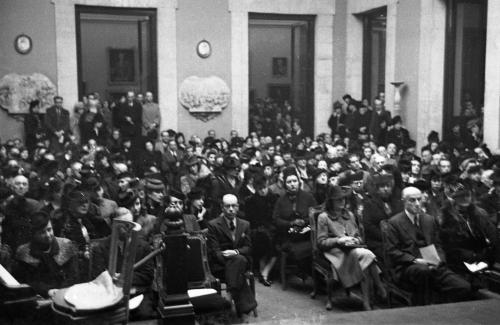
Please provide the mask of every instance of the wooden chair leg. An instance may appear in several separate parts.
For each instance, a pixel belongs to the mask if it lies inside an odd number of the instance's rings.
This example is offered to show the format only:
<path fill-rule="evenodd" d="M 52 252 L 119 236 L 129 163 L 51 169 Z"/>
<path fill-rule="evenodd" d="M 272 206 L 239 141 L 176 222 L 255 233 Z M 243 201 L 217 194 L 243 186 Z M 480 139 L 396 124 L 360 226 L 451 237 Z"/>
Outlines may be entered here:
<path fill-rule="evenodd" d="M 312 272 L 313 290 L 310 294 L 311 299 L 315 299 L 315 298 L 317 294 L 317 290 L 318 286 L 317 281 L 317 272 L 316 272 L 313 267 Z"/>
<path fill-rule="evenodd" d="M 326 309 L 329 310 L 333 309 L 332 308 L 332 299 L 333 283 L 333 279 L 327 279 L 326 283 L 327 295 Z"/>
<path fill-rule="evenodd" d="M 280 264 L 280 272 L 281 278 L 282 290 L 286 290 L 287 288 L 286 271 L 286 267 L 287 253 L 283 252 L 281 253 Z"/>

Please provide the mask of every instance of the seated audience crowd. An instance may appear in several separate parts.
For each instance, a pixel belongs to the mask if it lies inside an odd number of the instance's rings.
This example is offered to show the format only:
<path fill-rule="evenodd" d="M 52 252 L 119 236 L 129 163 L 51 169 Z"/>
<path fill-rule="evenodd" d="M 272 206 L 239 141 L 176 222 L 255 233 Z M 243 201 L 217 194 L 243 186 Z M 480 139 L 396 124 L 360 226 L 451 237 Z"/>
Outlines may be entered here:
<path fill-rule="evenodd" d="M 271 286 L 278 257 L 284 253 L 294 256 L 301 274 L 311 274 L 312 245 L 309 234 L 303 231 L 309 224 L 309 209 L 321 205 L 322 209 L 317 221 L 317 245 L 345 288 L 361 284 L 364 309 L 372 309 L 370 287 L 383 299 L 387 296 L 381 271 L 388 261 L 394 268 L 398 283 L 417 290 L 424 281 L 441 296 L 441 301 L 468 300 L 481 283 L 473 281 L 464 263 L 486 262 L 491 268 L 499 260 L 498 239 L 500 200 L 500 157 L 492 155 L 476 131 L 464 135 L 459 128 L 477 129 L 470 118 L 441 141 L 434 130 L 428 137 L 428 142 L 419 152 L 399 116 L 392 117 L 385 109 L 383 98 L 376 98 L 371 107 L 367 101 L 357 102 L 346 94 L 344 107 L 338 101 L 328 122 L 331 132 L 315 136 L 305 135 L 288 102 L 281 105 L 269 100 L 258 100 L 252 108 L 251 133 L 244 139 L 233 129 L 227 139 L 218 137 L 212 129 L 204 139 L 194 135 L 187 140 L 182 133 L 171 129 L 160 130 L 160 110 L 149 91 L 142 101 L 130 92 L 117 103 L 101 101 L 97 93 L 89 94 L 71 116 L 63 106 L 63 98 L 56 96 L 53 105 L 42 115 L 38 102 L 32 102 L 25 120 L 25 140 L 11 139 L 1 144 L 0 221 L 0 262 L 21 282 L 29 284 L 42 296 L 49 297 L 58 289 L 94 279 L 106 266 L 112 221 L 125 215 L 142 226 L 138 259 L 150 254 L 155 237 L 165 232 L 165 211 L 174 208 L 182 212 L 185 232 L 202 232 L 207 240 L 209 262 L 213 274 L 224 279 L 238 313 L 248 313 L 258 304 L 242 280 L 242 274 L 251 269 L 262 285 Z M 135 271 L 133 284 L 154 295 L 155 266 L 153 260 Z M 103 245 L 91 261 L 90 247 L 97 239 Z M 151 307 L 138 317 L 153 318 L 155 308 Z M 387 234 L 381 232 L 380 221 L 388 222 Z"/>

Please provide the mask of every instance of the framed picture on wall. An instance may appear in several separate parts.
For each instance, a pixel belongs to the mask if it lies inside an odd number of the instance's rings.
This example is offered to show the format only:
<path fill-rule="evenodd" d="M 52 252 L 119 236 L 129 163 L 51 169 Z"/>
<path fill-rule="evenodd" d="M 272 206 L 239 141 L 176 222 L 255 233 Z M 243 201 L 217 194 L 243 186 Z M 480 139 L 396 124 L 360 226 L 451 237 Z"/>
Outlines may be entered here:
<path fill-rule="evenodd" d="M 276 102 L 280 104 L 283 104 L 285 100 L 289 101 L 290 103 L 290 97 L 291 89 L 289 84 L 268 84 L 268 97 L 272 99 Z"/>
<path fill-rule="evenodd" d="M 283 77 L 287 76 L 288 69 L 287 62 L 287 58 L 285 57 L 273 57 L 272 60 L 272 73 L 274 77 Z"/>
<path fill-rule="evenodd" d="M 131 84 L 135 83 L 136 79 L 135 72 L 135 50 L 132 48 L 128 49 L 108 48 L 109 72 L 109 84 Z"/>

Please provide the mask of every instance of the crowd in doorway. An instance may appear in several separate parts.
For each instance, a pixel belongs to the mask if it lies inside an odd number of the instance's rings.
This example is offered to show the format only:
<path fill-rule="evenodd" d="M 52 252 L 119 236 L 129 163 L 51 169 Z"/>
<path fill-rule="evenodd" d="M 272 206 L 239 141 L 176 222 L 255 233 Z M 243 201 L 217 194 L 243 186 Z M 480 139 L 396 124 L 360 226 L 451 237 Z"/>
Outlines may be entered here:
<path fill-rule="evenodd" d="M 155 237 L 164 232 L 172 215 L 182 218 L 185 232 L 201 232 L 206 239 L 209 263 L 213 273 L 226 280 L 229 300 L 234 301 L 236 312 L 242 316 L 256 308 L 257 302 L 241 275 L 252 269 L 263 286 L 271 286 L 276 278 L 276 264 L 283 253 L 296 262 L 298 276 L 311 275 L 311 262 L 324 258 L 344 288 L 361 285 L 364 310 L 374 306 L 372 288 L 380 300 L 387 299 L 387 281 L 419 292 L 424 282 L 440 295 L 441 302 L 470 299 L 481 285 L 463 263 L 485 262 L 492 269 L 499 260 L 498 239 L 500 200 L 500 157 L 491 154 L 473 125 L 472 113 L 466 113 L 463 122 L 470 133 L 456 134 L 441 140 L 437 132 L 431 132 L 425 145 L 418 150 L 400 116 L 393 116 L 384 108 L 384 97 L 377 97 L 373 103 L 359 102 L 348 95 L 335 104 L 328 124 L 332 131 L 314 136 L 305 135 L 289 103 L 277 104 L 270 100 L 256 101 L 249 136 L 241 137 L 236 130 L 228 130 L 229 136 L 225 139 L 211 129 L 206 136 L 194 135 L 187 140 L 179 130 L 161 130 L 160 109 L 149 91 L 143 98 L 128 91 L 127 96 L 114 103 L 103 102 L 95 92 L 74 106 L 75 112 L 70 116 L 61 97 L 54 97 L 54 105 L 43 115 L 37 102 L 32 102 L 25 120 L 25 142 L 17 138 L 3 142 L 0 149 L 1 179 L 0 189 L 1 235 L 0 263 L 44 297 L 50 297 L 57 289 L 93 279 L 105 267 L 104 263 L 90 263 L 90 247 L 93 240 L 109 237 L 113 220 L 133 220 L 142 226 L 138 259 L 150 254 Z M 155 318 L 155 266 L 152 260 L 134 272 L 132 285 L 143 289 L 147 297 L 133 318 Z M 388 264 L 395 273 L 394 279 L 380 276 Z M 310 225 L 311 208 L 318 210 L 317 225 Z M 313 246 L 317 246 L 320 254 L 313 257 Z M 430 259 L 421 248 L 433 251 Z"/>

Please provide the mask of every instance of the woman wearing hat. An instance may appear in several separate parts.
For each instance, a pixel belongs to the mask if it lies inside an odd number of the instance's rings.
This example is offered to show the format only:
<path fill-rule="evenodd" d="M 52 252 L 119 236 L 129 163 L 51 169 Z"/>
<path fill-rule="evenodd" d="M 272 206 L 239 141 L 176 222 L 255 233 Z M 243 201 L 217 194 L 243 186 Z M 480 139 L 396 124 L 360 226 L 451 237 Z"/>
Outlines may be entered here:
<path fill-rule="evenodd" d="M 182 193 L 187 194 L 194 188 L 199 177 L 200 165 L 200 160 L 196 156 L 192 156 L 184 161 L 184 165 L 187 170 L 187 174 L 180 177 L 180 188 Z"/>
<path fill-rule="evenodd" d="M 207 210 L 204 205 L 204 191 L 200 188 L 194 187 L 187 195 L 187 209 L 186 213 L 194 216 L 199 224 L 201 229 L 207 229 L 207 219 L 206 221 Z"/>
<path fill-rule="evenodd" d="M 326 198 L 327 191 L 328 187 L 328 171 L 325 169 L 318 168 L 313 171 L 312 175 L 313 183 L 312 188 L 312 192 L 317 203 L 319 204 L 323 204 Z"/>
<path fill-rule="evenodd" d="M 70 240 L 63 238 L 55 237 L 49 215 L 44 212 L 36 212 L 31 219 L 31 233 L 29 242 L 18 247 L 15 258 L 17 262 L 14 272 L 14 276 L 22 283 L 26 283 L 33 287 L 37 293 L 48 298 L 51 289 L 57 289 L 69 286 L 78 282 L 77 276 L 78 272 L 77 253 L 74 246 Z"/>
<path fill-rule="evenodd" d="M 54 224 L 54 231 L 57 236 L 69 239 L 73 242 L 76 247 L 78 252 L 80 277 L 78 278 L 82 281 L 86 281 L 88 274 L 88 266 L 90 254 L 90 240 L 106 236 L 98 236 L 95 226 L 92 221 L 95 216 L 95 211 L 91 211 L 91 205 L 86 195 L 82 192 L 77 190 L 73 190 L 64 197 L 63 201 L 64 203 L 61 208 L 62 216 L 59 220 L 59 225 Z"/>
<path fill-rule="evenodd" d="M 302 268 L 302 272 L 310 272 L 310 265 L 307 258 L 311 257 L 312 251 L 309 235 L 305 235 L 298 238 L 293 234 L 298 232 L 309 224 L 309 220 L 308 215 L 310 207 L 315 207 L 317 203 L 312 194 L 304 191 L 300 187 L 300 180 L 294 167 L 287 167 L 283 172 L 283 178 L 286 192 L 277 201 L 274 207 L 273 218 L 275 224 L 277 228 L 276 239 L 277 243 L 281 246 L 281 250 L 293 256 Z"/>
<path fill-rule="evenodd" d="M 270 192 L 266 182 L 266 177 L 261 173 L 255 176 L 253 184 L 256 192 L 247 199 L 244 208 L 246 219 L 250 222 L 252 241 L 252 251 L 254 260 L 254 264 L 259 270 L 259 282 L 266 286 L 270 286 L 269 276 L 275 264 L 277 254 L 274 243 L 274 236 L 275 228 L 272 217 L 272 210 L 278 197 Z"/>
<path fill-rule="evenodd" d="M 317 227 L 317 241 L 318 247 L 322 250 L 325 257 L 330 261 L 333 271 L 338 277 L 344 288 L 349 288 L 361 283 L 361 288 L 363 296 L 363 306 L 365 310 L 371 310 L 370 293 L 370 284 L 373 283 L 379 295 L 384 299 L 387 294 L 379 276 L 380 271 L 376 264 L 376 258 L 374 253 L 363 247 L 363 241 L 353 213 L 346 208 L 346 200 L 351 194 L 350 189 L 334 186 L 329 191 L 325 206 L 325 211 L 318 216 Z"/>
<path fill-rule="evenodd" d="M 157 217 L 153 215 L 147 213 L 146 209 L 142 202 L 138 192 L 133 190 L 129 190 L 125 196 L 119 201 L 119 206 L 127 209 L 131 212 L 133 217 L 133 221 L 141 225 L 142 229 L 141 230 L 142 237 L 148 242 L 151 235 L 157 219 Z"/>

